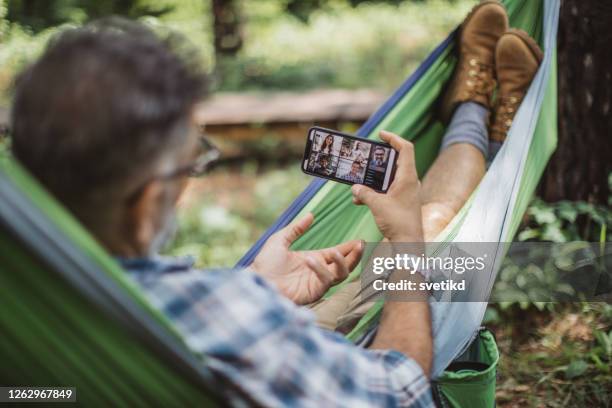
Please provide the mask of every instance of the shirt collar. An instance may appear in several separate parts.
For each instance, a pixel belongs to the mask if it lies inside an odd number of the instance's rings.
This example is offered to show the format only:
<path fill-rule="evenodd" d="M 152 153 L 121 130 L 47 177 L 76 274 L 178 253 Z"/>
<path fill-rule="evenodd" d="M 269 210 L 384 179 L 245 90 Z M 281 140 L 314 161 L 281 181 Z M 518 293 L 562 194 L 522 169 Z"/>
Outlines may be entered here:
<path fill-rule="evenodd" d="M 196 260 L 191 256 L 181 257 L 165 257 L 157 255 L 155 256 L 146 257 L 124 258 L 118 257 L 117 260 L 125 270 L 132 272 L 143 273 L 148 272 L 161 273 L 186 271 L 192 269 Z"/>

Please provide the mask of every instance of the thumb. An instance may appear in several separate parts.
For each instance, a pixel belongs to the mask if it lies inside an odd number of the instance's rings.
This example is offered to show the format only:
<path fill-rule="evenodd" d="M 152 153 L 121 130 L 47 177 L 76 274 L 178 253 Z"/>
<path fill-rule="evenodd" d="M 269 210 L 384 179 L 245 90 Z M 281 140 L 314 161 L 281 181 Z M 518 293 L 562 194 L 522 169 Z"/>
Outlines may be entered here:
<path fill-rule="evenodd" d="M 299 219 L 294 221 L 281 230 L 279 231 L 280 235 L 284 242 L 287 247 L 293 243 L 297 238 L 306 232 L 312 223 L 314 219 L 313 213 L 309 213 L 303 217 Z"/>
<path fill-rule="evenodd" d="M 354 184 L 352 187 L 353 201 L 355 204 L 360 205 L 364 204 L 371 208 L 377 198 L 379 194 L 372 189 L 364 185 Z"/>

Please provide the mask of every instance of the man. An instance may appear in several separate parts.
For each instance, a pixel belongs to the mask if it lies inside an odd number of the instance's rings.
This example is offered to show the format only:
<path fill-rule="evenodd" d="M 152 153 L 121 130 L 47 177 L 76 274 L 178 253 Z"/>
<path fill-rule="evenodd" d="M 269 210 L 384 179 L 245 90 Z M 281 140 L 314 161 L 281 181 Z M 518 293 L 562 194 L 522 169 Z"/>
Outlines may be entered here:
<path fill-rule="evenodd" d="M 128 276 L 139 286 L 148 300 L 168 318 L 193 352 L 206 357 L 203 361 L 218 381 L 213 386 L 233 405 L 253 401 L 262 406 L 329 406 L 404 405 L 429 406 L 431 402 L 428 379 L 431 363 L 431 341 L 427 303 L 389 305 L 389 317 L 381 323 L 381 333 L 366 350 L 357 347 L 336 334 L 317 328 L 312 312 L 297 306 L 318 300 L 332 284 L 344 279 L 361 258 L 362 244 L 359 239 L 321 250 L 297 252 L 288 248 L 313 222 L 312 214 L 298 220 L 271 237 L 248 270 L 199 271 L 183 260 L 158 258 L 155 254 L 171 228 L 175 204 L 191 173 L 201 173 L 207 152 L 201 146 L 192 111 L 202 96 L 203 78 L 171 48 L 172 41 L 162 42 L 147 29 L 124 20 L 67 31 L 56 38 L 36 63 L 25 71 L 17 81 L 12 112 L 13 153 L 81 222 L 108 251 L 120 259 Z M 395 136 L 386 136 L 401 153 L 404 175 L 385 199 L 389 208 L 397 208 L 403 220 L 385 234 L 392 241 L 421 241 L 420 209 L 404 210 L 403 202 L 417 199 L 419 192 L 410 144 Z M 403 330 L 423 333 L 408 340 Z"/>
<path fill-rule="evenodd" d="M 354 183 L 363 183 L 362 165 L 360 161 L 356 160 L 352 162 L 350 170 L 338 176 L 340 178 L 347 181 Z"/>
<path fill-rule="evenodd" d="M 313 171 L 320 174 L 328 176 L 332 174 L 333 172 L 331 168 L 330 170 L 329 163 L 329 156 L 325 154 L 319 154 L 319 156 Z"/>
<path fill-rule="evenodd" d="M 374 159 L 371 164 L 371 166 L 376 167 L 383 169 L 384 169 L 386 165 L 385 158 L 385 149 L 379 146 L 375 148 L 374 153 Z"/>
<path fill-rule="evenodd" d="M 295 305 L 317 301 L 335 281 L 343 280 L 360 259 L 362 249 L 360 241 L 349 241 L 332 248 L 301 252 L 291 251 L 288 246 L 312 224 L 313 218 L 308 214 L 271 237 L 248 270 L 197 271 L 188 262 L 154 256 L 171 224 L 175 204 L 190 174 L 203 172 L 206 153 L 201 148 L 192 114 L 196 102 L 202 97 L 202 78 L 168 46 L 142 27 L 122 21 L 111 25 L 94 24 L 84 29 L 68 31 L 55 40 L 37 62 L 23 73 L 17 84 L 12 111 L 13 153 L 89 230 L 105 248 L 120 259 L 128 276 L 140 287 L 147 299 L 165 315 L 193 352 L 207 356 L 202 362 L 216 375 L 216 388 L 233 404 L 255 403 L 266 406 L 432 406 L 428 377 L 432 361 L 431 323 L 425 293 L 418 302 L 387 302 L 376 334 L 368 349 L 357 348 L 337 334 L 316 327 L 312 313 Z M 412 144 L 384 131 L 380 136 L 399 152 L 397 176 L 387 194 L 380 194 L 363 186 L 353 186 L 353 200 L 357 205 L 367 204 L 384 237 L 390 242 L 422 242 L 421 206 L 432 215 L 437 207 L 453 209 L 469 193 L 454 185 L 445 187 L 447 178 L 460 173 L 466 180 L 459 184 L 468 190 L 484 172 L 484 156 L 471 139 L 446 146 L 441 153 L 447 162 L 433 165 L 421 187 L 416 174 Z"/>

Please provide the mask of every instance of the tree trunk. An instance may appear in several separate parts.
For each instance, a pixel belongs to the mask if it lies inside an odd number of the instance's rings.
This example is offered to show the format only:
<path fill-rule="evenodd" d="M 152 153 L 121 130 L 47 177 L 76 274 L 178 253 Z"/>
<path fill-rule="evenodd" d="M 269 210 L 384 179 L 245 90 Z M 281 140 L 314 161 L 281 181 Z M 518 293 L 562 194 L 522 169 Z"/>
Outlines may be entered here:
<path fill-rule="evenodd" d="M 237 0 L 212 0 L 213 25 L 215 56 L 219 59 L 225 56 L 231 56 L 236 54 L 241 47 L 243 42 L 242 37 L 240 17 Z"/>
<path fill-rule="evenodd" d="M 608 180 L 612 165 L 612 2 L 596 0 L 562 0 L 558 41 L 558 104 L 559 132 L 558 147 L 547 168 L 540 187 L 540 194 L 546 201 L 571 200 L 581 200 L 606 205 L 610 194 Z"/>

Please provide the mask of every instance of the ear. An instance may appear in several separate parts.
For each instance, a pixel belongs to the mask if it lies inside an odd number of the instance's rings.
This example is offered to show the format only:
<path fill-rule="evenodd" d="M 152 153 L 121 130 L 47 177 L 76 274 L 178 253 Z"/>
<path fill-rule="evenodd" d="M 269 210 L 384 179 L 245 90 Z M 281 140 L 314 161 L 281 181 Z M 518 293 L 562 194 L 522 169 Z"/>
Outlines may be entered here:
<path fill-rule="evenodd" d="M 160 213 L 163 209 L 160 207 L 164 201 L 162 198 L 165 193 L 163 183 L 155 180 L 148 183 L 127 209 L 126 215 L 128 218 L 126 225 L 131 226 L 131 231 L 128 231 L 132 245 L 139 254 L 144 254 L 148 249 L 157 231 Z"/>

